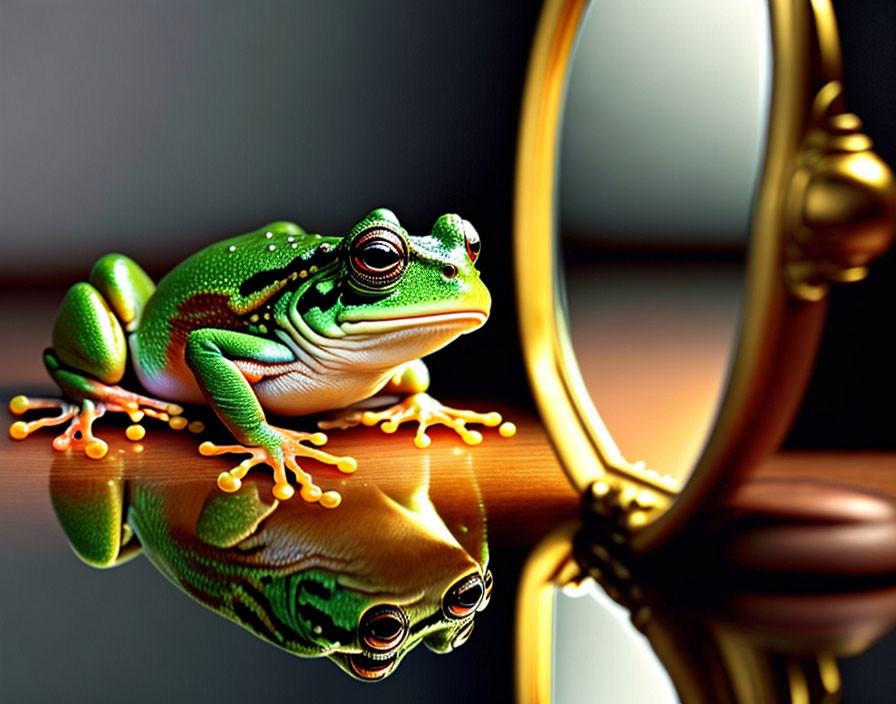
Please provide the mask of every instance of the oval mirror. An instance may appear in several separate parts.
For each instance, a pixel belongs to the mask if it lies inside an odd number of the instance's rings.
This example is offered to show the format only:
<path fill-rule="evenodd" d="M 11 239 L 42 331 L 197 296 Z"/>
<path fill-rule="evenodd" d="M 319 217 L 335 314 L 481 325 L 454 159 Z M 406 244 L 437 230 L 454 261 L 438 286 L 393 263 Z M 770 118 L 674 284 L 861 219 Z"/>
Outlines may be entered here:
<path fill-rule="evenodd" d="M 844 111 L 837 26 L 827 0 L 752 0 L 735 4 L 678 0 L 658 4 L 645 0 L 551 0 L 545 5 L 533 48 L 523 107 L 517 171 L 515 256 L 524 353 L 540 412 L 564 467 L 578 491 L 593 491 L 598 507 L 639 553 L 657 547 L 728 489 L 780 443 L 802 395 L 821 330 L 830 283 L 862 279 L 869 261 L 886 249 L 892 236 L 894 190 L 892 174 L 872 152 L 857 117 Z"/>

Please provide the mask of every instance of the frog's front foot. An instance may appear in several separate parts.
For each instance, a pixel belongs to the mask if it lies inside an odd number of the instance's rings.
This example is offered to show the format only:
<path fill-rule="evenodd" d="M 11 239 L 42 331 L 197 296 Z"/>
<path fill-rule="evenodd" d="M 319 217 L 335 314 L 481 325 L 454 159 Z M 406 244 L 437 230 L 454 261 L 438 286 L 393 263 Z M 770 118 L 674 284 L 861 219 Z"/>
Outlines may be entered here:
<path fill-rule="evenodd" d="M 379 424 L 382 430 L 387 433 L 394 433 L 402 423 L 415 421 L 419 424 L 413 442 L 419 448 L 429 447 L 432 438 L 425 431 L 430 427 L 436 425 L 444 425 L 454 430 L 465 443 L 472 445 L 478 444 L 483 440 L 481 432 L 467 428 L 467 423 L 476 423 L 491 427 L 499 426 L 499 433 L 504 437 L 511 437 L 517 430 L 512 423 L 502 423 L 502 416 L 496 412 L 483 413 L 452 408 L 444 405 L 426 393 L 417 393 L 409 396 L 400 402 L 380 411 L 366 411 L 361 413 L 360 420 L 363 425 L 372 426 Z"/>
<path fill-rule="evenodd" d="M 187 420 L 181 416 L 182 410 L 180 406 L 129 392 L 119 388 L 96 384 L 98 389 L 102 387 L 102 394 L 97 394 L 96 400 L 88 398 L 77 403 L 58 398 L 31 398 L 21 395 L 14 397 L 9 404 L 10 412 L 18 416 L 34 410 L 57 409 L 59 414 L 39 418 L 31 421 L 18 420 L 11 425 L 9 431 L 12 438 L 22 440 L 41 428 L 69 424 L 65 431 L 53 440 L 53 448 L 59 452 L 71 449 L 80 450 L 93 459 L 100 459 L 108 453 L 108 443 L 93 434 L 93 423 L 107 412 L 119 412 L 127 414 L 134 423 L 126 430 L 126 436 L 135 443 L 145 436 L 145 429 L 138 423 L 146 415 L 169 423 L 172 428 L 179 429 L 188 426 Z M 192 429 L 198 432 L 200 424 L 194 422 Z"/>
<path fill-rule="evenodd" d="M 241 481 L 256 464 L 266 464 L 273 468 L 274 484 L 272 492 L 278 500 L 288 500 L 296 492 L 287 479 L 286 468 L 292 472 L 301 488 L 299 494 L 306 502 L 318 502 L 326 508 L 335 508 L 341 501 L 341 495 L 335 491 L 324 492 L 313 481 L 312 477 L 299 466 L 295 458 L 302 457 L 311 458 L 326 464 L 335 465 L 342 473 L 353 473 L 357 468 L 356 459 L 349 457 L 338 457 L 308 445 L 321 446 L 328 440 L 324 433 L 308 433 L 279 428 L 270 428 L 281 436 L 280 444 L 273 447 L 235 445 L 216 445 L 210 442 L 204 442 L 198 447 L 201 455 L 210 456 L 233 453 L 251 455 L 232 469 L 219 475 L 217 482 L 220 489 L 226 492 L 236 492 L 241 486 Z"/>

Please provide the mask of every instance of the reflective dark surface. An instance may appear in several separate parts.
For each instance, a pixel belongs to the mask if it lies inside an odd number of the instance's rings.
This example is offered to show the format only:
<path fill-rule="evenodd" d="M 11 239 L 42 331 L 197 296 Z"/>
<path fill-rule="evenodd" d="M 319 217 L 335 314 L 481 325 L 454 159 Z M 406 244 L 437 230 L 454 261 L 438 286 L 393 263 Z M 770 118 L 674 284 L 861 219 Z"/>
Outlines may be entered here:
<path fill-rule="evenodd" d="M 0 439 L 4 490 L 0 497 L 0 554 L 4 567 L 0 584 L 0 691 L 14 701 L 88 700 L 105 691 L 128 692 L 129 701 L 158 701 L 160 697 L 240 701 L 260 697 L 276 701 L 331 696 L 341 700 L 505 701 L 512 689 L 511 651 L 515 586 L 527 546 L 576 505 L 535 420 L 525 412 L 506 408 L 521 430 L 516 438 L 470 447 L 437 429 L 426 452 L 412 447 L 411 435 L 362 428 L 330 433 L 330 445 L 355 454 L 361 467 L 350 477 L 319 469 L 321 486 L 341 491 L 344 503 L 332 511 L 298 501 L 272 502 L 269 478 L 262 472 L 239 493 L 227 496 L 216 489 L 215 477 L 231 460 L 202 458 L 196 450 L 201 437 L 148 424 L 142 452 L 123 437 L 124 426 L 106 422 L 102 435 L 110 441 L 110 455 L 100 462 L 50 449 L 50 430 L 22 442 Z M 114 569 L 99 570 L 78 560 L 69 543 L 95 562 L 111 559 L 111 551 L 94 547 L 124 513 L 135 531 L 121 551 L 141 545 L 142 552 Z M 326 637 L 345 642 L 335 647 L 333 660 L 297 658 L 286 651 L 324 654 Z M 537 498 L 526 512 L 519 510 L 517 488 Z M 55 662 L 53 678 L 41 676 L 47 662 Z M 380 679 L 373 684 L 355 681 L 359 674 Z M 291 590 L 294 604 L 277 600 Z M 333 638 L 332 626 L 346 630 Z M 516 483 L 506 482 L 512 468 Z"/>
<path fill-rule="evenodd" d="M 170 584 L 145 554 L 109 571 L 89 567 L 75 556 L 53 510 L 48 482 L 56 502 L 91 485 L 102 491 L 100 476 L 116 481 L 121 462 L 91 463 L 86 474 L 79 458 L 53 452 L 46 443 L 0 441 L 4 487 L 0 517 L 0 555 L 4 567 L 0 581 L 0 671 L 3 695 L 13 701 L 88 701 L 105 692 L 126 692 L 130 702 L 193 698 L 240 702 L 252 697 L 291 702 L 300 697 L 333 697 L 340 701 L 510 701 L 512 688 L 513 603 L 520 565 L 533 539 L 552 525 L 542 514 L 553 505 L 556 515 L 575 515 L 576 505 L 532 482 L 527 461 L 548 472 L 547 457 L 522 417 L 519 446 L 493 443 L 469 449 L 440 434 L 428 452 L 398 452 L 402 438 L 386 437 L 365 429 L 340 441 L 358 447 L 381 439 L 385 442 L 343 487 L 347 501 L 329 516 L 355 503 L 365 506 L 368 530 L 354 535 L 369 548 L 367 566 L 388 565 L 391 555 L 405 556 L 428 544 L 443 556 L 473 555 L 482 538 L 476 526 L 493 527 L 487 566 L 495 574 L 489 608 L 467 621 L 476 624 L 472 634 L 461 628 L 453 637 L 467 642 L 444 657 L 419 647 L 410 651 L 387 678 L 370 686 L 354 680 L 324 659 L 299 659 L 203 607 Z M 844 702 L 890 702 L 896 692 L 888 654 L 893 647 L 893 592 L 886 584 L 832 593 L 725 592 L 720 582 L 711 580 L 688 600 L 676 600 L 661 589 L 670 579 L 688 585 L 685 554 L 649 573 L 642 590 L 662 598 L 650 608 L 667 608 L 666 620 L 682 624 L 675 633 L 694 631 L 695 612 L 725 628 L 751 633 L 766 643 L 794 635 L 803 654 L 812 647 L 838 648 Z M 212 490 L 219 463 L 195 455 L 196 436 L 151 427 L 141 455 L 123 438 L 113 443 L 130 468 L 123 480 L 131 496 L 169 496 L 157 524 L 182 545 L 197 545 L 198 517 L 222 495 Z M 576 664 L 586 661 L 588 679 L 568 682 L 594 693 L 587 701 L 620 701 L 600 679 L 605 665 L 615 674 L 638 673 L 638 686 L 649 682 L 642 661 L 613 645 L 601 605 L 585 595 L 575 605 L 591 614 L 560 613 L 558 622 L 580 630 L 559 634 L 558 653 L 574 649 L 576 656 L 557 664 L 558 672 L 583 674 Z M 885 454 L 858 458 L 807 455 L 777 460 L 764 471 L 768 476 L 797 475 L 835 476 L 847 468 L 853 477 L 883 493 L 893 493 L 894 460 Z M 458 581 L 455 561 L 439 577 L 435 562 L 404 560 L 381 581 L 401 585 L 413 573 L 429 584 L 444 584 L 459 608 L 478 600 L 478 583 Z M 253 560 L 291 533 L 296 537 L 313 524 L 298 520 L 307 504 L 288 504 L 277 521 L 283 531 L 256 555 L 239 553 L 243 560 Z M 389 598 L 376 599 L 387 608 L 365 614 L 387 616 L 366 631 L 369 639 L 391 640 L 397 621 L 390 619 Z M 436 513 L 409 510 L 409 496 L 401 488 L 425 486 L 426 464 L 430 465 L 427 495 Z M 326 518 L 328 530 L 315 538 L 332 549 L 353 532 Z M 400 536 L 416 549 L 379 543 L 380 525 L 410 528 Z M 629 613 L 615 606 L 615 624 L 629 624 Z M 433 529 L 441 524 L 455 537 L 456 545 Z M 257 495 L 265 506 L 265 483 L 259 474 Z M 637 566 L 625 563 L 635 580 L 644 572 Z M 508 482 L 508 470 L 519 467 L 518 482 Z M 277 535 L 264 521 L 258 534 Z M 504 496 L 514 496 L 515 511 L 506 508 Z M 597 622 L 601 628 L 582 633 L 581 626 Z M 124 429 L 110 427 L 105 434 L 112 439 Z M 198 471 L 192 477 L 182 475 L 187 465 Z M 463 557 L 463 566 L 486 559 Z M 657 658 L 646 645 L 640 653 Z M 219 549 L 199 547 L 208 556 Z M 653 680 L 667 677 L 656 669 Z M 490 520 L 483 524 L 482 504 Z M 630 636 L 643 637 L 629 625 Z M 51 662 L 54 676 L 45 676 Z"/>

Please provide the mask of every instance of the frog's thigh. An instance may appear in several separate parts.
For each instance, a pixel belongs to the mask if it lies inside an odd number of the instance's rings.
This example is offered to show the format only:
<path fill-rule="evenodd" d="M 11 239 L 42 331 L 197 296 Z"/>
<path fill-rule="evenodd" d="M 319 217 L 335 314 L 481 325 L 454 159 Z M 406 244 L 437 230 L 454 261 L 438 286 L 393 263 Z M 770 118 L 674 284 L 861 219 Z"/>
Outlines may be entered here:
<path fill-rule="evenodd" d="M 278 364 L 291 362 L 295 359 L 291 350 L 284 345 L 268 339 L 238 332 L 208 328 L 191 331 L 186 344 L 186 360 L 210 404 L 225 424 L 241 443 L 253 445 L 267 445 L 272 442 L 274 433 L 266 422 L 263 410 L 247 378 L 234 362 L 235 359 L 249 360 L 263 364 Z"/>
<path fill-rule="evenodd" d="M 141 267 L 128 257 L 120 254 L 109 254 L 98 260 L 91 271 L 89 281 L 104 297 L 129 332 L 135 329 L 141 311 L 155 290 L 155 285 Z"/>
<path fill-rule="evenodd" d="M 124 334 L 121 325 L 105 299 L 95 287 L 84 281 L 71 286 L 64 299 L 54 322 L 52 337 L 54 351 L 63 366 L 86 373 L 107 384 L 114 384 L 121 380 L 126 367 L 127 351 Z"/>
<path fill-rule="evenodd" d="M 382 390 L 382 393 L 388 393 L 409 394 L 422 393 L 428 390 L 430 383 L 430 376 L 427 366 L 420 358 L 407 363 L 398 368 Z"/>
<path fill-rule="evenodd" d="M 104 474 L 101 467 L 98 473 L 85 478 L 79 464 L 54 466 L 50 474 L 50 498 L 60 524 L 76 554 L 85 562 L 93 566 L 104 568 L 116 566 L 138 555 L 142 547 L 132 533 L 124 515 L 124 499 L 125 483 L 117 466 L 106 462 L 105 466 L 110 473 Z"/>

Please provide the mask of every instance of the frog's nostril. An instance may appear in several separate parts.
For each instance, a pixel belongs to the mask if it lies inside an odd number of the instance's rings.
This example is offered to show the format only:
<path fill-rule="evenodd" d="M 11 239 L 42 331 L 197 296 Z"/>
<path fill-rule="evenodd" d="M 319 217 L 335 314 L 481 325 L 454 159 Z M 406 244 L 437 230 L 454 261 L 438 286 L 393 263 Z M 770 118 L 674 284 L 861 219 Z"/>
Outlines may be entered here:
<path fill-rule="evenodd" d="M 443 601 L 443 610 L 448 617 L 457 619 L 466 617 L 475 611 L 483 599 L 485 592 L 485 586 L 481 577 L 476 573 L 462 579 L 448 590 Z"/>
<path fill-rule="evenodd" d="M 467 252 L 471 262 L 475 263 L 479 256 L 481 249 L 481 241 L 478 233 L 469 221 L 463 219 L 462 224 L 464 233 Z"/>

